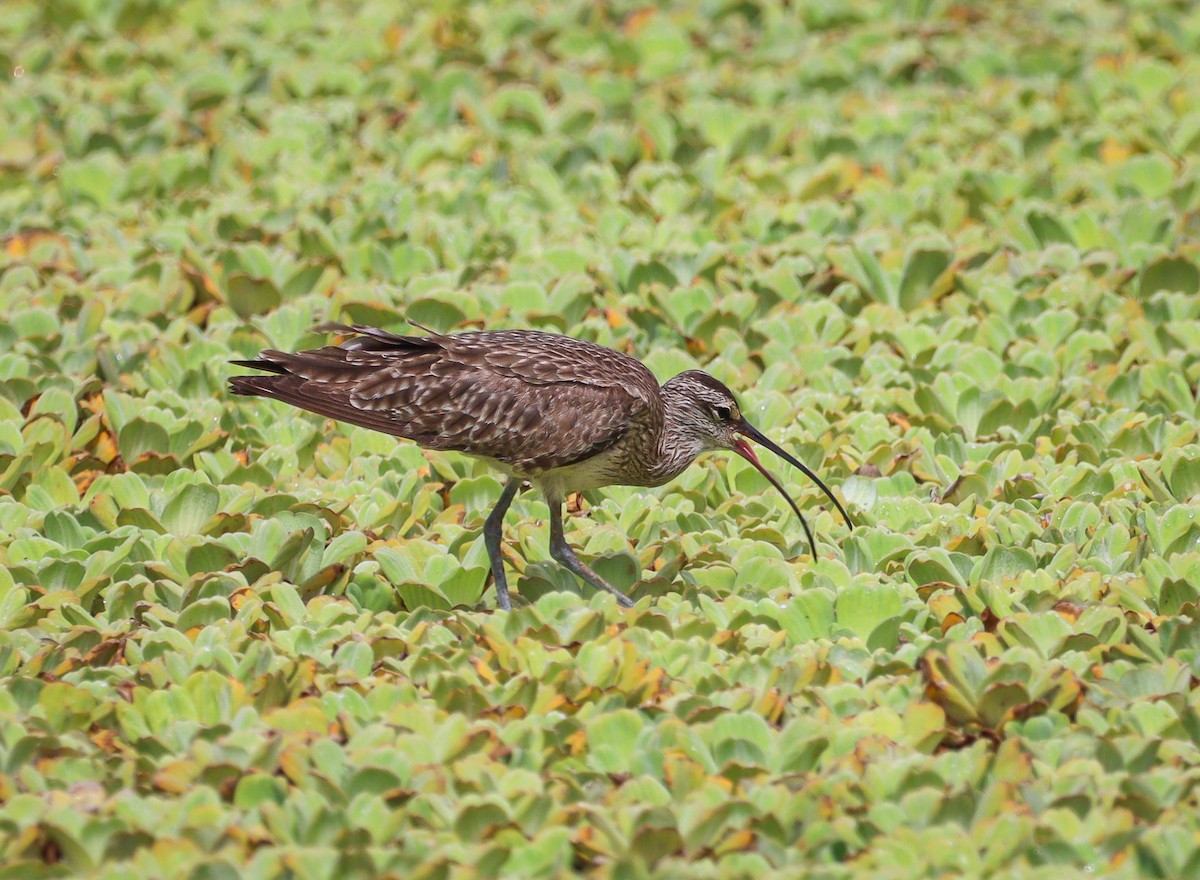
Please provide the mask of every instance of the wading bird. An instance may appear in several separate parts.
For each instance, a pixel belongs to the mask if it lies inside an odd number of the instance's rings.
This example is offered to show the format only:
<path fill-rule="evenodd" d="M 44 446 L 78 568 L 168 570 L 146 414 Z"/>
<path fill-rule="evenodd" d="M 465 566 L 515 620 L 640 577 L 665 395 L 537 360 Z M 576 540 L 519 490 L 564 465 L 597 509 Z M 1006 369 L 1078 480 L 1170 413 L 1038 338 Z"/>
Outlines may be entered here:
<path fill-rule="evenodd" d="M 660 385 L 646 366 L 633 358 L 597 344 L 540 331 L 514 330 L 408 336 L 360 325 L 324 324 L 316 330 L 349 336 L 339 344 L 293 353 L 265 349 L 256 359 L 232 362 L 270 374 L 230 378 L 232 393 L 273 398 L 325 416 L 414 441 L 428 449 L 457 451 L 481 458 L 509 478 L 482 530 L 501 609 L 509 609 L 510 600 L 501 551 L 503 517 L 525 481 L 542 491 L 550 511 L 550 550 L 552 557 L 595 588 L 612 593 L 623 607 L 634 603 L 580 560 L 563 537 L 562 504 L 569 493 L 611 485 L 660 486 L 677 476 L 703 452 L 730 449 L 750 461 L 784 497 L 801 521 L 815 559 L 816 542 L 796 503 L 760 461 L 747 439 L 757 442 L 812 478 L 851 526 L 846 510 L 817 475 L 746 421 L 731 390 L 704 371 L 688 370 Z"/>

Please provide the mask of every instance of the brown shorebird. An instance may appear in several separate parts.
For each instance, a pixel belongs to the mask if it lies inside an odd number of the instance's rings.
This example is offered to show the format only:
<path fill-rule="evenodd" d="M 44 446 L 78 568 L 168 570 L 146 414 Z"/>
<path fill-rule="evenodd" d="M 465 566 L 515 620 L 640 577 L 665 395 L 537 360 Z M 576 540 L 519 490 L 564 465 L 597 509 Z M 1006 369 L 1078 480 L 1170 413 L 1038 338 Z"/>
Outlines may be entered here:
<path fill-rule="evenodd" d="M 808 475 L 824 492 L 851 526 L 846 510 L 817 475 L 762 434 L 745 419 L 731 391 L 715 378 L 697 369 L 681 373 L 660 386 L 648 368 L 634 358 L 593 343 L 539 331 L 516 330 L 400 336 L 374 327 L 325 324 L 316 330 L 349 335 L 341 344 L 295 353 L 264 350 L 257 359 L 232 362 L 274 375 L 231 377 L 232 393 L 273 398 L 318 414 L 417 442 L 426 449 L 459 451 L 485 460 L 509 478 L 482 530 L 501 609 L 511 608 L 501 551 L 502 521 L 524 481 L 540 489 L 550 509 L 550 550 L 552 557 L 597 589 L 612 593 L 620 604 L 629 607 L 633 602 L 580 560 L 563 538 L 562 503 L 569 493 L 610 485 L 659 486 L 679 475 L 701 452 L 731 449 L 752 463 L 785 497 L 804 528 L 814 559 L 817 553 L 814 537 L 795 502 L 761 463 L 746 438 L 754 440 Z"/>

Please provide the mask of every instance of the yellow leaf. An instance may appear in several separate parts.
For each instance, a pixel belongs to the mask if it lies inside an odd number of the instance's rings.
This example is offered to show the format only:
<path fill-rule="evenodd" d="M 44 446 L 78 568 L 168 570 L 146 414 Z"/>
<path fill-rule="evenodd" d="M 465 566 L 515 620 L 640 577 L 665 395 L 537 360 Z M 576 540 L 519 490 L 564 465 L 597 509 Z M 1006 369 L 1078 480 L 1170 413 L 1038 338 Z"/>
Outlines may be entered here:
<path fill-rule="evenodd" d="M 384 33 L 384 42 L 390 52 L 396 52 L 403 40 L 405 32 L 403 27 L 396 23 L 392 23 L 385 28 Z"/>
<path fill-rule="evenodd" d="M 1131 151 L 1128 146 L 1120 143 L 1111 136 L 1105 140 L 1100 149 L 1100 156 L 1102 161 L 1108 165 L 1119 164 L 1125 161 L 1131 155 Z"/>
<path fill-rule="evenodd" d="M 169 763 L 157 771 L 152 778 L 152 783 L 155 788 L 171 794 L 181 794 L 191 789 L 199 769 L 195 762 L 179 760 Z"/>
<path fill-rule="evenodd" d="M 648 6 L 634 12 L 627 17 L 624 23 L 624 29 L 627 36 L 634 36 L 643 29 L 656 14 L 655 8 Z"/>
<path fill-rule="evenodd" d="M 754 832 L 748 829 L 741 829 L 728 834 L 713 850 L 714 855 L 718 856 L 728 853 L 750 849 L 754 846 L 756 838 Z"/>
<path fill-rule="evenodd" d="M 476 658 L 474 662 L 475 669 L 478 675 L 484 680 L 490 684 L 497 684 L 498 680 L 494 672 L 482 659 Z"/>

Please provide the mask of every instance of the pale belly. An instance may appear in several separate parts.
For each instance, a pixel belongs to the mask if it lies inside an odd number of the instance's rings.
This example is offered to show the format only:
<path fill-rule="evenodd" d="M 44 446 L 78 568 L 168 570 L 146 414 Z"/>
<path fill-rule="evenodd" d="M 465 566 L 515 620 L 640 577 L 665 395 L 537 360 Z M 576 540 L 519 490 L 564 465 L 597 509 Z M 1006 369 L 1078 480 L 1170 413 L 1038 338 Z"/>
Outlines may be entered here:
<path fill-rule="evenodd" d="M 630 474 L 627 463 L 616 449 L 611 449 L 576 464 L 535 473 L 526 473 L 515 470 L 507 464 L 490 458 L 479 457 L 490 465 L 509 476 L 527 480 L 531 483 L 549 499 L 564 499 L 568 494 L 613 485 L 657 486 L 668 481 L 674 474 L 664 475 L 665 479 L 658 480 L 647 479 L 643 474 Z"/>

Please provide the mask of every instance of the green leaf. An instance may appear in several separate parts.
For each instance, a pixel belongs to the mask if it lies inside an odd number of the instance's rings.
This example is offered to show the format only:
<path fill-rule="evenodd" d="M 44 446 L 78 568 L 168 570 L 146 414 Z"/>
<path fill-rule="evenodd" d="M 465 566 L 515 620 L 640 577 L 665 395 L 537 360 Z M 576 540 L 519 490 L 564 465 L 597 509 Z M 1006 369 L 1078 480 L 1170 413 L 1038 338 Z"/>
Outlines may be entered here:
<path fill-rule="evenodd" d="M 966 587 L 966 582 L 962 575 L 962 566 L 955 563 L 948 552 L 940 548 L 930 548 L 911 553 L 906 563 L 906 571 L 911 582 L 919 586 L 941 582 L 948 583 L 962 587 Z M 960 559 L 968 559 L 959 554 Z"/>
<path fill-rule="evenodd" d="M 1033 210 L 1028 213 L 1026 219 L 1039 244 L 1046 248 L 1052 245 L 1074 245 L 1074 238 L 1066 225 L 1056 217 L 1044 210 Z"/>
<path fill-rule="evenodd" d="M 199 534 L 207 523 L 217 512 L 220 496 L 216 488 L 206 484 L 193 484 L 183 488 L 169 501 L 163 511 L 161 519 L 164 528 L 171 534 L 180 535 Z"/>
<path fill-rule="evenodd" d="M 779 619 L 790 639 L 796 642 L 805 642 L 829 637 L 834 619 L 834 605 L 830 594 L 824 590 L 809 590 L 792 599 L 780 615 Z"/>
<path fill-rule="evenodd" d="M 1200 293 L 1200 271 L 1194 263 L 1184 257 L 1164 257 L 1146 265 L 1143 269 L 1139 281 L 1139 294 L 1143 299 L 1161 291 L 1169 291 L 1192 295 Z"/>
<path fill-rule="evenodd" d="M 105 151 L 92 154 L 81 161 L 68 161 L 57 171 L 63 192 L 67 197 L 87 200 L 102 209 L 110 208 L 123 194 L 126 182 L 126 171 L 114 155 Z"/>
<path fill-rule="evenodd" d="M 780 559 L 769 557 L 756 557 L 749 560 L 738 570 L 738 583 L 751 591 L 763 593 L 790 587 L 793 582 L 793 575 L 787 563 Z"/>
<path fill-rule="evenodd" d="M 604 714 L 587 725 L 587 764 L 594 769 L 609 773 L 630 772 L 637 755 L 637 742 L 646 722 L 638 712 L 627 709 L 619 709 Z"/>
<path fill-rule="evenodd" d="M 322 562 L 326 564 L 347 563 L 364 552 L 368 545 L 367 535 L 360 531 L 347 531 L 333 538 L 326 546 L 322 556 Z"/>
<path fill-rule="evenodd" d="M 836 607 L 836 619 L 839 626 L 847 629 L 864 640 L 868 640 L 874 631 L 883 624 L 898 617 L 902 608 L 902 602 L 898 591 L 893 587 L 885 585 L 870 587 L 860 584 L 855 584 L 838 593 Z"/>
<path fill-rule="evenodd" d="M 461 297 L 457 302 L 452 302 L 444 297 L 427 296 L 413 301 L 406 310 L 406 316 L 416 323 L 441 332 L 448 332 L 466 320 L 467 316 L 462 307 Z"/>
<path fill-rule="evenodd" d="M 899 288 L 899 304 L 901 308 L 911 309 L 946 290 L 946 281 L 943 277 L 952 263 L 952 254 L 944 249 L 926 248 L 915 248 L 907 254 Z"/>
<path fill-rule="evenodd" d="M 266 598 L 274 604 L 283 615 L 283 622 L 288 626 L 293 626 L 303 621 L 306 617 L 306 608 L 294 586 L 285 582 L 279 582 L 272 585 Z"/>
<path fill-rule="evenodd" d="M 641 578 L 642 568 L 636 557 L 630 552 L 618 552 L 594 557 L 591 562 L 593 569 L 610 584 L 623 592 L 627 593 L 634 588 Z"/>
<path fill-rule="evenodd" d="M 466 568 L 456 559 L 448 555 L 430 557 L 426 565 L 421 580 L 433 591 L 446 599 L 452 606 L 471 606 L 477 603 L 482 595 L 488 570 L 486 567 Z"/>
<path fill-rule="evenodd" d="M 1162 156 L 1154 154 L 1132 156 L 1125 164 L 1122 180 L 1132 186 L 1142 196 L 1148 199 L 1158 199 L 1167 195 L 1175 178 L 1175 171 L 1170 161 Z"/>
<path fill-rule="evenodd" d="M 176 622 L 176 627 L 183 632 L 196 627 L 203 627 L 224 620 L 228 620 L 231 615 L 229 601 L 223 597 L 211 597 L 195 600 L 182 611 Z"/>
<path fill-rule="evenodd" d="M 272 281 L 266 278 L 252 277 L 243 273 L 233 273 L 225 281 L 225 300 L 238 316 L 244 319 L 269 312 L 279 307 L 282 301 L 281 293 Z"/>
<path fill-rule="evenodd" d="M 321 264 L 309 264 L 298 267 L 286 280 L 280 293 L 280 299 L 285 300 L 292 300 L 310 293 L 315 289 L 325 271 L 325 266 Z"/>
<path fill-rule="evenodd" d="M 252 773 L 240 778 L 234 792 L 233 802 L 238 809 L 247 810 L 255 809 L 266 803 L 282 804 L 286 798 L 286 785 L 284 781 L 276 777 L 261 773 Z"/>
<path fill-rule="evenodd" d="M 546 291 L 542 286 L 528 282 L 516 282 L 508 285 L 503 292 L 501 299 L 502 303 L 517 314 L 523 314 L 544 311 L 548 304 L 548 296 Z"/>
<path fill-rule="evenodd" d="M 28 599 L 28 593 L 24 588 L 16 585 L 7 569 L 0 567 L 0 630 L 3 630 L 20 620 Z"/>
<path fill-rule="evenodd" d="M 209 541 L 188 548 L 185 558 L 185 569 L 190 576 L 200 573 L 218 572 L 238 562 L 238 556 L 233 551 L 219 543 Z"/>
<path fill-rule="evenodd" d="M 482 803 L 466 804 L 460 812 L 454 826 L 455 833 L 462 839 L 473 840 L 484 839 L 495 833 L 497 829 L 509 824 L 512 820 L 507 809 L 502 804 L 495 801 L 488 801 Z"/>
<path fill-rule="evenodd" d="M 976 563 L 970 579 L 972 583 L 983 582 L 997 582 L 1004 578 L 1015 577 L 1023 573 L 1035 570 L 1037 566 L 1036 560 L 1031 553 L 1023 548 L 998 546 L 992 548 Z"/>
<path fill-rule="evenodd" d="M 127 462 L 132 463 L 147 453 L 167 454 L 170 444 L 168 433 L 165 428 L 158 424 L 140 419 L 135 419 L 123 427 L 118 436 L 118 444 L 122 456 Z"/>

